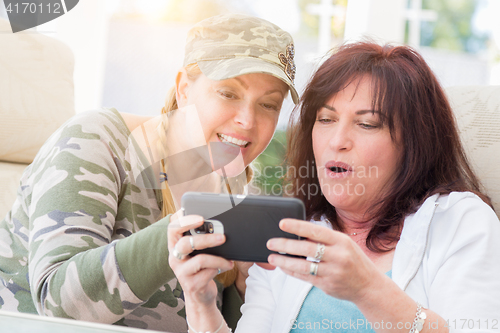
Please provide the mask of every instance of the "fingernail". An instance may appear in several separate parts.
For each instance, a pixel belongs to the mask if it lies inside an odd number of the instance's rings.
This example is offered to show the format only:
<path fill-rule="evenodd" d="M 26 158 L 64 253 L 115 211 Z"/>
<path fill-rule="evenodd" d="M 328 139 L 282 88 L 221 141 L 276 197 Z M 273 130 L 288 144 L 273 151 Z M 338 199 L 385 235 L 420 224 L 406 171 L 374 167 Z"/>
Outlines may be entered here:
<path fill-rule="evenodd" d="M 224 236 L 220 234 L 217 234 L 216 236 L 216 240 L 219 242 L 223 240 L 224 238 Z"/>
<path fill-rule="evenodd" d="M 203 222 L 203 217 L 202 217 L 198 215 L 189 215 L 179 219 L 179 224 L 182 226 L 188 226 L 192 224 L 199 224 L 202 220 Z"/>
<path fill-rule="evenodd" d="M 279 225 L 280 229 L 283 229 L 285 227 L 285 223 L 286 223 L 284 219 L 280 221 Z"/>
<path fill-rule="evenodd" d="M 270 255 L 268 258 L 268 262 L 271 264 L 274 264 L 275 262 L 274 257 Z"/>
<path fill-rule="evenodd" d="M 274 242 L 272 240 L 268 240 L 267 244 L 266 244 L 268 249 L 272 250 L 273 248 Z"/>

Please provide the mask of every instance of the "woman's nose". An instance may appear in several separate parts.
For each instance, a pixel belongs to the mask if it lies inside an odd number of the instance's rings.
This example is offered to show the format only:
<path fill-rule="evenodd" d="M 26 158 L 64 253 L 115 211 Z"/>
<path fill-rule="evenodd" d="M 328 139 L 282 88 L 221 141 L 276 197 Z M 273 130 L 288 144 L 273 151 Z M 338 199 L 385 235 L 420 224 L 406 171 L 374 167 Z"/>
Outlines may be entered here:
<path fill-rule="evenodd" d="M 331 136 L 329 142 L 329 146 L 332 150 L 337 151 L 346 151 L 351 150 L 353 146 L 352 135 L 351 130 L 348 125 L 338 123 L 334 128 L 332 132 L 331 131 Z"/>
<path fill-rule="evenodd" d="M 241 105 L 236 112 L 234 119 L 235 122 L 242 128 L 246 130 L 248 130 L 252 128 L 255 124 L 256 118 L 256 111 L 254 106 L 249 104 L 250 103 L 246 103 L 242 105 Z"/>

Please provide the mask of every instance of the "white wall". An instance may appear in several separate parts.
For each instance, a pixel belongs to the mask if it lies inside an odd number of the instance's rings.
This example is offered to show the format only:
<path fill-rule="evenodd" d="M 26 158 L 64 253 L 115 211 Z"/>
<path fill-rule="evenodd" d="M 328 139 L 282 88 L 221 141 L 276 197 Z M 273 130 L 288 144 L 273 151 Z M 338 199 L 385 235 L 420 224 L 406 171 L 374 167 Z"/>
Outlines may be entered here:
<path fill-rule="evenodd" d="M 393 42 L 402 43 L 404 40 L 404 24 L 403 17 L 405 1 L 401 0 L 349 0 L 347 5 L 346 20 L 344 39 L 348 41 L 358 40 L 365 36 L 373 38 L 381 42 Z"/>
<path fill-rule="evenodd" d="M 37 27 L 37 31 L 56 38 L 62 41 L 68 45 L 74 53 L 75 61 L 74 84 L 75 82 L 75 108 L 76 112 L 80 112 L 101 107 L 105 65 L 108 24 L 108 13 L 106 9 L 106 1 L 100 0 L 81 0 L 74 8 L 64 15 L 52 21 Z"/>

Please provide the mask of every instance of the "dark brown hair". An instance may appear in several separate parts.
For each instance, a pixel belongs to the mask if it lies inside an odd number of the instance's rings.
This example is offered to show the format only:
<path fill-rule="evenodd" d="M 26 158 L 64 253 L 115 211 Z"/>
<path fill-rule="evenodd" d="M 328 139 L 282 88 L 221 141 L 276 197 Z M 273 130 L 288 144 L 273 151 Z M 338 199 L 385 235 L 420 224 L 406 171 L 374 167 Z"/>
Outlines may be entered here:
<path fill-rule="evenodd" d="M 380 45 L 370 42 L 358 42 L 341 46 L 321 65 L 308 84 L 299 104 L 293 111 L 288 136 L 287 162 L 291 170 L 298 170 L 302 167 L 314 165 L 314 155 L 312 147 L 312 132 L 317 112 L 330 98 L 353 82 L 366 75 L 371 78 L 373 90 L 373 110 L 381 111 L 383 124 L 389 128 L 392 140 L 396 143 L 396 131 L 399 135 L 398 145 L 403 152 L 401 166 L 387 194 L 372 206 L 366 219 L 376 221 L 367 237 L 366 244 L 371 251 L 382 252 L 392 250 L 389 245 L 398 240 L 405 217 L 416 211 L 426 198 L 435 193 L 447 194 L 453 191 L 470 191 L 476 193 L 491 206 L 489 198 L 481 192 L 480 184 L 470 166 L 461 144 L 454 116 L 446 95 L 432 71 L 421 56 L 409 46 Z M 295 195 L 305 203 L 308 218 L 317 220 L 324 216 L 332 223 L 334 229 L 343 231 L 342 223 L 338 221 L 336 212 L 323 195 L 312 196 L 300 190 L 320 185 L 315 171 L 304 177 L 295 177 L 289 173 L 287 180 Z"/>

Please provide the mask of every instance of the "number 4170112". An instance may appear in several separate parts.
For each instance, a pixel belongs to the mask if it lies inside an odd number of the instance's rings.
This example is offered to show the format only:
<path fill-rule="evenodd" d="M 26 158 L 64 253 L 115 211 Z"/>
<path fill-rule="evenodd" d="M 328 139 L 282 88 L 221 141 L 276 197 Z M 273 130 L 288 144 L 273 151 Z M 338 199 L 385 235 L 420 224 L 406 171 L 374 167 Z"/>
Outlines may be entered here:
<path fill-rule="evenodd" d="M 51 14 L 61 14 L 62 7 L 60 3 L 46 3 L 48 4 L 24 2 L 26 3 L 17 3 L 15 4 L 9 3 L 6 9 L 7 13 L 11 14 L 12 13 L 18 14 L 23 13 L 40 14 L 44 13 Z"/>
<path fill-rule="evenodd" d="M 499 320 L 497 319 L 456 319 L 452 320 L 446 320 L 446 327 L 456 329 L 468 329 L 472 330 L 481 329 L 499 329 Z"/>

